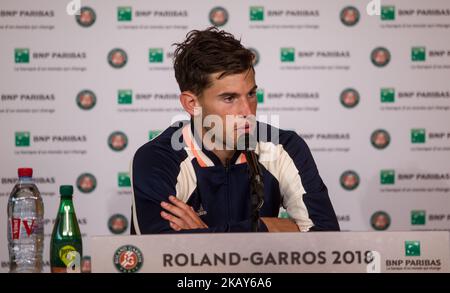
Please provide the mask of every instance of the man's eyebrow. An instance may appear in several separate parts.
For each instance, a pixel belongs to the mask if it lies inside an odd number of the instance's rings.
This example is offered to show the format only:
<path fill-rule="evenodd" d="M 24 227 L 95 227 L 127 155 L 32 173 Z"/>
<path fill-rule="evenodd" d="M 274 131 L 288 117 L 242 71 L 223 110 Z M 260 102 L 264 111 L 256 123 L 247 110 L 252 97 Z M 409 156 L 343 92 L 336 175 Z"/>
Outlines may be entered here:
<path fill-rule="evenodd" d="M 256 90 L 258 86 L 256 85 L 248 92 L 250 93 Z"/>
<path fill-rule="evenodd" d="M 240 94 L 236 92 L 223 92 L 225 93 L 221 93 L 217 96 L 220 97 L 234 96 L 238 96 Z M 257 85 L 255 85 L 248 93 L 255 91 L 257 89 Z"/>
<path fill-rule="evenodd" d="M 235 92 L 225 92 L 218 95 L 218 97 L 234 96 L 236 96 L 239 94 Z"/>

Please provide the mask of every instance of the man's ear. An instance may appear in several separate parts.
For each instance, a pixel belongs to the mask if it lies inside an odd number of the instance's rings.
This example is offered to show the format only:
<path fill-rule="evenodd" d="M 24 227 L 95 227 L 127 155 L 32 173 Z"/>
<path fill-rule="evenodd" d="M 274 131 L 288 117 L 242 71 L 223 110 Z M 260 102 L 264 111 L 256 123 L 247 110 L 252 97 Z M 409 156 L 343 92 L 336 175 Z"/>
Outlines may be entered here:
<path fill-rule="evenodd" d="M 200 105 L 198 99 L 198 98 L 195 94 L 190 91 L 183 91 L 180 95 L 180 101 L 182 105 L 186 112 L 188 112 L 191 116 L 195 116 L 197 111 L 195 109 L 201 106 Z"/>

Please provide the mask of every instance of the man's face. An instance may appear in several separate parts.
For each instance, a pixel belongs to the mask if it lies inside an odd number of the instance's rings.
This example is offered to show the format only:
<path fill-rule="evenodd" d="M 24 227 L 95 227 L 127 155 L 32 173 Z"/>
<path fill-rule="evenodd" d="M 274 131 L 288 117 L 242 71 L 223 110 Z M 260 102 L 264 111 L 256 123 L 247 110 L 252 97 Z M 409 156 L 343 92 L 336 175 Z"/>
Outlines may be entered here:
<path fill-rule="evenodd" d="M 215 140 L 215 146 L 230 147 L 235 147 L 239 136 L 246 132 L 253 132 L 255 125 L 255 118 L 257 105 L 255 76 L 253 69 L 237 74 L 228 75 L 219 79 L 220 73 L 216 73 L 209 75 L 213 85 L 204 90 L 202 96 L 197 100 L 202 109 L 202 121 L 209 115 L 215 115 L 219 117 L 222 124 L 223 133 L 221 138 Z M 204 127 L 204 131 L 207 131 L 213 127 Z"/>

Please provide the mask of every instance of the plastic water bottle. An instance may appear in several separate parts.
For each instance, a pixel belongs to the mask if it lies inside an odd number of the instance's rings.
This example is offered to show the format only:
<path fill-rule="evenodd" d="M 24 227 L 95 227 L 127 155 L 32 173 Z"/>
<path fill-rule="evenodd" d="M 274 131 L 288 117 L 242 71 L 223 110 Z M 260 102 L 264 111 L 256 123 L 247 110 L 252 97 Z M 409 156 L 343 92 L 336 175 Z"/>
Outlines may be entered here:
<path fill-rule="evenodd" d="M 32 176 L 33 170 L 30 168 L 18 168 L 19 181 L 14 187 L 9 198 L 7 210 L 8 218 L 8 222 L 7 226 L 10 268 L 10 273 L 20 273 L 25 272 L 36 273 L 42 271 L 43 258 L 44 232 L 43 223 L 44 209 L 43 202 L 38 189 L 32 181 Z"/>

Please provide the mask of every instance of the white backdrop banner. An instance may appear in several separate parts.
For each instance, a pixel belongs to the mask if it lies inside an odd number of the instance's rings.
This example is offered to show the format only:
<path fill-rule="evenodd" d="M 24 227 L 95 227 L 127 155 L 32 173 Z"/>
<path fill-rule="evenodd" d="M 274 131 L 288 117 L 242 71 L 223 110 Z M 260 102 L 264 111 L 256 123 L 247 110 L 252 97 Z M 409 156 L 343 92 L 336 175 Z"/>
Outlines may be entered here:
<path fill-rule="evenodd" d="M 185 115 L 178 101 L 179 90 L 172 67 L 173 43 L 182 41 L 188 31 L 215 25 L 232 33 L 258 56 L 255 67 L 258 87 L 258 115 L 278 115 L 280 128 L 295 130 L 304 138 L 312 150 L 321 175 L 328 189 L 342 229 L 350 231 L 373 231 L 450 230 L 450 1 L 442 0 L 333 0 L 291 0 L 194 1 L 58 0 L 2 0 L 0 4 L 0 179 L 0 203 L 3 210 L 0 219 L 0 271 L 8 271 L 6 204 L 16 180 L 18 167 L 31 167 L 45 203 L 46 260 L 48 257 L 49 240 L 59 201 L 58 188 L 62 183 L 75 185 L 74 203 L 83 236 L 129 234 L 131 203 L 129 163 L 137 148 L 166 128 L 174 118 Z M 90 256 L 89 246 L 84 245 L 85 256 Z"/>

